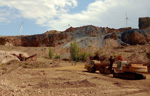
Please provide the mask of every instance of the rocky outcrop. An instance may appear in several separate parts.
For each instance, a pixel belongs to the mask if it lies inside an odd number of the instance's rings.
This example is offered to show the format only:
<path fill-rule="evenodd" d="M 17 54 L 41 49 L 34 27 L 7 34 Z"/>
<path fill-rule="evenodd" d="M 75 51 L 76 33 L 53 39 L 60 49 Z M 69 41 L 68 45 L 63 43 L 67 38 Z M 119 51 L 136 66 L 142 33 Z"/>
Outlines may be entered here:
<path fill-rule="evenodd" d="M 75 28 L 71 27 L 67 29 L 63 32 L 74 32 L 75 30 Z"/>
<path fill-rule="evenodd" d="M 110 33 L 114 33 L 119 32 L 117 33 L 122 32 L 133 29 L 130 27 L 117 29 L 105 27 L 98 27 L 91 25 L 86 25 L 88 26 L 84 26 L 75 28 L 71 27 L 65 30 L 64 32 L 68 32 L 69 33 L 70 32 L 75 33 L 79 33 L 79 32 L 83 34 L 83 33 L 92 37 L 96 37 L 96 36 L 105 34 Z"/>
<path fill-rule="evenodd" d="M 107 32 L 103 29 L 105 28 L 94 27 L 96 26 L 88 25 L 90 26 L 84 26 L 80 28 L 77 29 L 82 31 L 80 32 L 83 32 L 88 35 L 92 37 L 97 37 L 95 36 L 101 35 Z"/>
<path fill-rule="evenodd" d="M 111 28 L 106 27 L 106 29 L 105 27 L 106 33 L 110 33 L 114 32 L 112 33 L 116 32 L 119 33 L 117 32 L 122 32 L 130 30 L 132 30 L 132 28 L 130 27 L 125 28 L 121 28 L 117 29 Z"/>
<path fill-rule="evenodd" d="M 5 37 L 1 37 L 0 40 L 0 45 L 13 46 L 19 46 L 30 47 L 45 46 L 51 46 L 53 47 L 61 45 L 66 43 L 72 40 L 72 36 L 70 36 L 65 33 L 61 33 L 57 34 L 42 34 L 38 35 L 24 36 Z"/>
<path fill-rule="evenodd" d="M 0 45 L 5 45 L 6 41 L 4 37 L 3 39 L 1 36 L 0 41 Z"/>
<path fill-rule="evenodd" d="M 71 27 L 65 30 L 64 32 L 66 32 L 70 34 L 70 33 L 74 34 L 78 34 L 87 35 L 93 37 L 100 35 L 101 35 L 106 32 L 105 28 L 93 26 L 94 25 L 86 25 L 88 26 L 84 26 L 75 28 Z"/>
<path fill-rule="evenodd" d="M 146 17 L 144 18 L 139 18 L 139 29 L 150 29 L 150 17 Z"/>
<path fill-rule="evenodd" d="M 117 40 L 117 36 L 115 32 L 114 32 L 110 34 L 105 36 L 104 39 L 112 39 Z"/>
<path fill-rule="evenodd" d="M 21 39 L 17 37 L 0 37 L 0 45 L 11 46 L 20 46 L 21 44 Z"/>
<path fill-rule="evenodd" d="M 26 36 L 12 36 L 6 37 L 8 36 L 2 37 L 0 37 L 0 45 L 10 46 L 14 46 L 33 47 L 38 47 L 42 46 L 53 47 L 57 46 L 68 47 L 70 46 L 70 42 L 71 42 L 74 40 L 78 43 L 79 47 L 84 48 L 89 46 L 98 47 L 102 47 L 106 45 L 113 46 L 114 48 L 113 44 L 116 46 L 122 45 L 126 45 L 130 44 L 132 45 L 141 44 L 145 44 L 150 43 L 150 30 L 141 30 L 135 29 L 137 30 L 130 30 L 133 28 L 125 28 L 115 29 L 106 27 L 98 27 L 91 25 L 87 25 L 89 26 L 84 26 L 75 28 L 71 27 L 64 31 L 55 31 L 57 30 L 48 31 L 43 34 L 34 35 Z"/>
<path fill-rule="evenodd" d="M 47 31 L 43 34 L 59 34 L 60 32 L 56 30 L 50 30 L 52 31 Z"/>
<path fill-rule="evenodd" d="M 146 44 L 150 42 L 150 30 L 132 30 L 124 32 L 123 32 L 121 36 L 121 39 L 122 41 L 131 45 L 134 45 L 138 44 L 142 45 Z"/>

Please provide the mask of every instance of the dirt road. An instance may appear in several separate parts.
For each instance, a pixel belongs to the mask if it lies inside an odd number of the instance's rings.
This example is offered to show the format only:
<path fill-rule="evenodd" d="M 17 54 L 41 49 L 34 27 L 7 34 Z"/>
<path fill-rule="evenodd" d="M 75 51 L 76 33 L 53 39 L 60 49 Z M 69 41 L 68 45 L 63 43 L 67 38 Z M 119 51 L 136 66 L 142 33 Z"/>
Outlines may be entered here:
<path fill-rule="evenodd" d="M 147 79 L 145 80 L 126 80 L 115 78 L 114 79 L 112 75 L 103 75 L 98 73 L 100 72 L 92 73 L 88 73 L 84 68 L 84 63 L 79 63 L 75 66 L 70 62 L 59 60 L 54 61 L 50 60 L 43 60 L 45 61 L 27 62 L 22 62 L 16 61 L 10 62 L 6 64 L 0 65 L 0 96 L 149 96 L 150 92 L 150 75 L 146 73 Z"/>

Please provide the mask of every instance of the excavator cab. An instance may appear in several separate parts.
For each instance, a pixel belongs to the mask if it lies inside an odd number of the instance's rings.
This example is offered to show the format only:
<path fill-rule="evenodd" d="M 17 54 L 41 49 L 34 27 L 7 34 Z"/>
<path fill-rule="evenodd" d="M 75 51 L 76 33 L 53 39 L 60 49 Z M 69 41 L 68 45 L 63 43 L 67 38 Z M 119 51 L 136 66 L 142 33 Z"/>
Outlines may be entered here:
<path fill-rule="evenodd" d="M 127 64 L 127 60 L 126 62 L 125 60 L 122 56 L 118 55 L 120 56 L 116 56 L 116 58 L 114 59 L 116 59 L 115 63 L 117 64 L 117 67 L 114 68 L 114 72 L 113 77 L 117 78 L 128 79 L 132 80 L 139 79 L 146 79 L 146 75 L 145 77 L 142 73 L 141 75 L 140 72 L 147 72 L 147 66 L 143 66 L 142 64 Z"/>
<path fill-rule="evenodd" d="M 118 70 L 122 71 L 124 66 L 127 66 L 127 61 L 119 61 L 115 62 L 117 63 L 117 70 Z"/>

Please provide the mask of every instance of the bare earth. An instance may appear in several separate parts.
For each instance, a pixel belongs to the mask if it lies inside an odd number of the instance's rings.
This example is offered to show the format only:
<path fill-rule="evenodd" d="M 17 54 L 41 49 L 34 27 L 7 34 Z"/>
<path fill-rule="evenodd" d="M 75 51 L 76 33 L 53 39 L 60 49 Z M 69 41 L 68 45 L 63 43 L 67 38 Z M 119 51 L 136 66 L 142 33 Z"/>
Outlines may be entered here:
<path fill-rule="evenodd" d="M 77 66 L 71 64 L 74 62 L 70 62 L 61 60 L 50 60 L 45 58 L 41 56 L 39 56 L 37 61 L 25 61 L 21 62 L 17 61 L 12 61 L 4 64 L 0 64 L 0 96 L 149 96 L 150 92 L 150 74 L 144 74 L 148 77 L 144 80 L 126 80 L 115 78 L 113 78 L 112 74 L 108 75 L 103 75 L 98 72 L 94 73 L 88 73 L 84 68 L 84 64 L 86 63 L 77 63 Z M 33 52 L 32 48 L 31 47 L 29 52 L 28 50 L 28 53 Z M 27 49 L 22 50 L 22 49 L 19 50 L 25 52 Z M 3 46 L 0 50 L 4 50 Z M 8 48 L 7 51 L 9 51 Z M 37 49 L 40 50 L 42 49 Z"/>

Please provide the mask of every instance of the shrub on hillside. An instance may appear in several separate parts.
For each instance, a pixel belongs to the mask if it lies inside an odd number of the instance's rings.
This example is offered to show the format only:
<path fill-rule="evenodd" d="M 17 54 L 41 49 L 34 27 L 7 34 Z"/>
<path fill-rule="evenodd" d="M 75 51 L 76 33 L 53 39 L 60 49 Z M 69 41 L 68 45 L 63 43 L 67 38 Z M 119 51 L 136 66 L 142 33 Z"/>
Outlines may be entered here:
<path fill-rule="evenodd" d="M 79 55 L 80 61 L 87 61 L 87 59 L 89 55 L 87 52 L 80 52 Z"/>
<path fill-rule="evenodd" d="M 53 57 L 53 52 L 51 46 L 49 49 L 49 58 L 52 59 Z"/>
<path fill-rule="evenodd" d="M 74 40 L 72 43 L 71 41 L 70 48 L 70 56 L 72 60 L 78 62 L 79 60 L 79 49 L 78 45 Z"/>
<path fill-rule="evenodd" d="M 55 59 L 60 59 L 60 55 L 55 55 Z"/>

